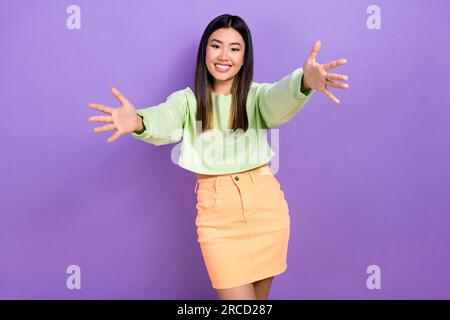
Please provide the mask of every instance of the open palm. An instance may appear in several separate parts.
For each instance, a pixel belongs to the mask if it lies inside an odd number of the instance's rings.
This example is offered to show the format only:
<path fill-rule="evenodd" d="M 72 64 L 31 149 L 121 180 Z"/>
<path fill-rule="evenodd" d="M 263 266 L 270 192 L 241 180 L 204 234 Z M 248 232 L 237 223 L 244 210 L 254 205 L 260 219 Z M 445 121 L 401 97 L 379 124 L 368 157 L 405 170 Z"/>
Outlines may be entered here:
<path fill-rule="evenodd" d="M 328 89 L 327 86 L 343 89 L 350 87 L 347 83 L 340 83 L 333 80 L 348 80 L 348 76 L 334 73 L 328 73 L 328 71 L 343 64 L 347 63 L 347 59 L 338 59 L 325 64 L 320 64 L 316 61 L 316 57 L 321 45 L 321 41 L 316 41 L 309 56 L 306 60 L 303 67 L 304 76 L 303 80 L 305 88 L 311 88 L 323 93 L 331 100 L 336 103 L 341 103 Z"/>
<path fill-rule="evenodd" d="M 93 116 L 87 119 L 90 121 L 94 121 L 110 123 L 93 129 L 94 132 L 102 132 L 112 130 L 116 130 L 116 132 L 107 139 L 108 142 L 112 142 L 119 138 L 120 136 L 128 134 L 137 130 L 138 128 L 138 116 L 134 107 L 114 86 L 111 89 L 112 94 L 118 99 L 121 105 L 119 108 L 115 108 L 95 103 L 89 104 L 89 107 L 93 108 L 108 114 L 107 116 Z"/>

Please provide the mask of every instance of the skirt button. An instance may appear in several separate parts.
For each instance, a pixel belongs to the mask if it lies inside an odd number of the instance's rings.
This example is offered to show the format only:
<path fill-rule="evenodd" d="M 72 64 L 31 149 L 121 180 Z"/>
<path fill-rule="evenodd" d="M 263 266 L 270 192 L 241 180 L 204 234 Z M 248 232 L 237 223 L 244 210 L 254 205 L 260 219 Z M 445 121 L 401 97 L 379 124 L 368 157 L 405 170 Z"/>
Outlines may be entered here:
<path fill-rule="evenodd" d="M 235 180 L 238 181 L 239 179 L 239 177 L 237 176 L 235 176 Z"/>

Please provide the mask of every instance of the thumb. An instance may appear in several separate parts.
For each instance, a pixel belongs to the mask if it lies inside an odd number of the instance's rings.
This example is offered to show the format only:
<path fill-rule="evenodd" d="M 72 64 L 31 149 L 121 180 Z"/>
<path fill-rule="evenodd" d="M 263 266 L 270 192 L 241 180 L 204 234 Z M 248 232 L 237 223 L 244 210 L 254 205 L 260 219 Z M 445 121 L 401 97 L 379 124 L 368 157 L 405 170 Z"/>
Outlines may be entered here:
<path fill-rule="evenodd" d="M 111 87 L 111 91 L 113 95 L 117 98 L 122 105 L 125 105 L 127 101 L 127 100 L 122 94 L 116 87 Z"/>
<path fill-rule="evenodd" d="M 310 59 L 314 60 L 316 58 L 317 54 L 319 51 L 321 47 L 321 41 L 319 40 L 317 40 L 314 45 L 309 56 L 309 60 Z"/>

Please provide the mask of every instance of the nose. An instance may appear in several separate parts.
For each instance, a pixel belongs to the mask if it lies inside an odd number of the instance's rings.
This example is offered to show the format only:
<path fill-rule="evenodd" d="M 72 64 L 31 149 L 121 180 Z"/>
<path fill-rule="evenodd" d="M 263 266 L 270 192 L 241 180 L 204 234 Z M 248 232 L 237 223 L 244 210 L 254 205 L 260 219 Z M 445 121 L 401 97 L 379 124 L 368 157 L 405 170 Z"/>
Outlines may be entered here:
<path fill-rule="evenodd" d="M 220 54 L 219 56 L 219 60 L 223 62 L 227 62 L 229 60 L 226 53 L 226 50 L 222 49 Z"/>

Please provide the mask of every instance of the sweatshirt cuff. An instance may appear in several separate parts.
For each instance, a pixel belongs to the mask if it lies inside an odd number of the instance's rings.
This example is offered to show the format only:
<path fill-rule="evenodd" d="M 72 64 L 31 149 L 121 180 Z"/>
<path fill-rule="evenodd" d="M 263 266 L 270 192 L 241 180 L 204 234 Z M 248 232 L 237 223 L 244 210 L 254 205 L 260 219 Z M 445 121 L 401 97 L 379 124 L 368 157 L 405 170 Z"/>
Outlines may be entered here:
<path fill-rule="evenodd" d="M 293 73 L 293 75 L 292 80 L 290 84 L 290 88 L 291 92 L 293 92 L 295 98 L 299 100 L 304 100 L 310 97 L 315 91 L 314 89 L 310 88 L 306 94 L 304 94 L 301 90 L 301 84 L 302 78 L 304 74 L 303 72 L 303 68 L 297 68 Z"/>
<path fill-rule="evenodd" d="M 143 125 L 144 125 L 146 129 L 141 133 L 139 134 L 135 132 L 133 132 L 131 133 L 132 137 L 136 138 L 137 139 L 144 140 L 150 138 L 152 135 L 151 128 L 152 130 L 153 126 L 150 122 L 151 122 L 151 117 L 145 116 L 143 112 L 139 109 L 137 109 L 136 112 L 138 115 L 142 116 L 143 120 Z"/>

